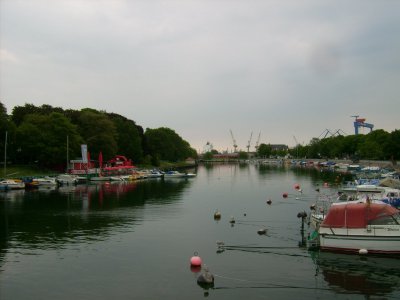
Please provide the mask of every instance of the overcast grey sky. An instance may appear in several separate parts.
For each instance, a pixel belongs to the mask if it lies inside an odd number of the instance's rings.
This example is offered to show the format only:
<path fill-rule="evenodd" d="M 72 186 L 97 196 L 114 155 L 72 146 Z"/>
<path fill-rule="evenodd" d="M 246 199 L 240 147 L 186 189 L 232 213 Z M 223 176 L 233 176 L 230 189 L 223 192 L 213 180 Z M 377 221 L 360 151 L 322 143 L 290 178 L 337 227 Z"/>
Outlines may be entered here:
<path fill-rule="evenodd" d="M 12 107 L 29 103 L 37 105 L 48 104 L 56 107 L 79 109 L 87 107 L 117 113 L 135 121 L 144 128 L 170 127 L 196 149 L 201 151 L 208 140 L 219 150 L 233 150 L 230 128 L 240 148 L 244 150 L 253 131 L 252 150 L 261 131 L 260 143 L 295 145 L 294 135 L 300 143 L 307 143 L 327 129 L 331 131 L 342 130 L 348 134 L 354 134 L 352 115 L 359 115 L 380 129 L 390 132 L 399 128 L 400 97 L 400 0 L 351 0 L 339 1 L 301 0 L 297 1 L 241 0 L 183 0 L 179 1 L 133 0 L 0 0 L 0 100 L 11 114 Z"/>

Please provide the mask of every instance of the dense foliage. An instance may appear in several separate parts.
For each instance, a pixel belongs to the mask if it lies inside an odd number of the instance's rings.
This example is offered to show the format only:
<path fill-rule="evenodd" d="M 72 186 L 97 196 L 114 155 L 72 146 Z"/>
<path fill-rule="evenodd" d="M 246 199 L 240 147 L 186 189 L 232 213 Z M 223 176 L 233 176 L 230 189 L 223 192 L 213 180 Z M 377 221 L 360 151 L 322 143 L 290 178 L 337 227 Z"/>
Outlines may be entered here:
<path fill-rule="evenodd" d="M 377 160 L 400 160 L 400 130 L 395 130 L 390 133 L 380 129 L 371 132 L 365 135 L 361 134 L 344 136 L 337 136 L 321 139 L 313 138 L 307 146 L 299 145 L 289 150 L 289 154 L 293 157 L 298 158 L 304 158 L 349 159 L 356 160 L 360 159 Z M 284 156 L 288 153 L 274 153 L 266 144 L 261 144 L 258 149 L 258 156 L 263 157 L 268 157 L 271 155 L 277 155 Z"/>
<path fill-rule="evenodd" d="M 174 131 L 168 128 L 148 129 L 144 132 L 141 126 L 123 116 L 113 113 L 109 113 L 88 108 L 80 110 L 66 110 L 48 105 L 36 106 L 29 104 L 15 107 L 9 116 L 5 107 L 0 101 L 0 131 L 4 137 L 7 131 L 7 147 L 5 147 L 5 138 L 0 138 L 0 154 L 4 159 L 4 151 L 7 151 L 7 161 L 16 164 L 31 164 L 63 170 L 66 166 L 67 152 L 70 159 L 80 158 L 80 144 L 87 144 L 92 159 L 96 159 L 101 151 L 105 161 L 116 155 L 123 155 L 131 159 L 136 163 L 152 163 L 156 165 L 160 160 L 177 161 L 183 160 L 189 157 L 196 158 L 196 151 Z"/>

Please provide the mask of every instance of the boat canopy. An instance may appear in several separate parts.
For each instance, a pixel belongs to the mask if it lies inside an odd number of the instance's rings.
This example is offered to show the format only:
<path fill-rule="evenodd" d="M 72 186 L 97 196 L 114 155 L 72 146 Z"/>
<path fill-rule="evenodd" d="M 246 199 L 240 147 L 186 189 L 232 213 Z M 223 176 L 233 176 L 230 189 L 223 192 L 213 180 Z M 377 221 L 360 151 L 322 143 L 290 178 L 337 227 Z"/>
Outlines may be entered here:
<path fill-rule="evenodd" d="M 332 205 L 329 210 L 327 215 L 320 227 L 337 228 L 364 228 L 370 224 L 397 224 L 399 210 L 389 205 L 377 203 L 348 203 L 346 204 Z"/>

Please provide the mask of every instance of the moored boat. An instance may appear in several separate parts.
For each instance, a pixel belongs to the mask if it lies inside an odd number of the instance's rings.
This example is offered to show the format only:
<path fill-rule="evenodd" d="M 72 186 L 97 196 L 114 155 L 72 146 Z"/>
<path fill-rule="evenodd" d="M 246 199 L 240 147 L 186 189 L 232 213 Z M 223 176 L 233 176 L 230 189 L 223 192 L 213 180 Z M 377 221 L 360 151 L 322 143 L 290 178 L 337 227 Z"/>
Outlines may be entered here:
<path fill-rule="evenodd" d="M 16 179 L 5 179 L 0 181 L 0 190 L 10 190 L 23 189 L 25 188 L 25 184 L 22 180 Z"/>
<path fill-rule="evenodd" d="M 185 173 L 183 173 L 176 171 L 168 171 L 164 173 L 164 178 L 183 178 L 185 177 Z"/>
<path fill-rule="evenodd" d="M 48 187 L 57 186 L 58 184 L 57 179 L 52 177 L 46 176 L 47 177 L 39 178 L 33 178 L 32 181 L 38 183 L 36 184 L 40 187 Z"/>
<path fill-rule="evenodd" d="M 194 177 L 197 175 L 194 173 L 184 173 L 176 171 L 168 171 L 164 173 L 164 178 L 187 178 Z"/>
<path fill-rule="evenodd" d="M 400 255 L 400 213 L 396 208 L 384 203 L 367 202 L 363 203 L 333 203 L 318 229 L 319 241 L 321 250 L 355 253 L 396 254 Z"/>
<path fill-rule="evenodd" d="M 57 182 L 62 185 L 70 185 L 77 184 L 78 182 L 78 176 L 73 174 L 61 174 L 57 176 L 56 179 Z"/>

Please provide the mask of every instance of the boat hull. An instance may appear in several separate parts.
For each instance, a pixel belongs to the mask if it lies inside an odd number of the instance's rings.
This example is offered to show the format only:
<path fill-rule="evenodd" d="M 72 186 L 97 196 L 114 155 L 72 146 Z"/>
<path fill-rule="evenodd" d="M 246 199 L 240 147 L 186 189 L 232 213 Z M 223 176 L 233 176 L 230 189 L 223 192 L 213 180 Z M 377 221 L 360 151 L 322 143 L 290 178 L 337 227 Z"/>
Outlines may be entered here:
<path fill-rule="evenodd" d="M 330 233 L 326 232 L 320 230 L 320 249 L 326 251 L 345 252 L 358 253 L 362 249 L 366 249 L 368 253 L 379 254 L 391 254 L 400 255 L 400 233 L 397 225 L 397 228 L 373 228 L 361 230 L 349 229 L 342 229 L 338 230 L 329 228 Z M 348 231 L 348 233 L 342 232 L 344 231 Z"/>

